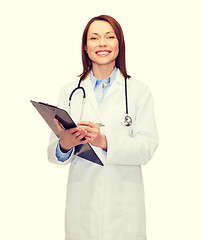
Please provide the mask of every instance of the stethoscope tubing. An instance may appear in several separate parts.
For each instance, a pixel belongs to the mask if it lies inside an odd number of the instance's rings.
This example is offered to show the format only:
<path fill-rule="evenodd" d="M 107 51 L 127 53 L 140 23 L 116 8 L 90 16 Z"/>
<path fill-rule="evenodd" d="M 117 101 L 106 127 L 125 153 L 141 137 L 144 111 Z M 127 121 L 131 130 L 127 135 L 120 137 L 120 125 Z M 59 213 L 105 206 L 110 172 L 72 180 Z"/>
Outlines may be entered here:
<path fill-rule="evenodd" d="M 127 79 L 125 76 L 125 103 L 126 111 L 126 115 L 122 120 L 122 124 L 125 126 L 130 126 L 132 123 L 132 119 L 128 114 L 128 101 L 127 84 Z M 81 86 L 80 87 L 82 79 L 80 78 L 78 85 L 71 93 L 69 97 L 69 112 L 71 115 L 71 101 L 74 93 L 78 90 L 82 90 L 83 94 L 83 98 L 82 107 L 80 119 L 81 121 L 82 117 L 82 116 L 84 105 L 86 98 L 86 93 L 85 89 Z"/>
<path fill-rule="evenodd" d="M 126 115 L 128 115 L 128 100 L 127 87 L 127 79 L 125 76 L 125 101 L 126 111 Z"/>

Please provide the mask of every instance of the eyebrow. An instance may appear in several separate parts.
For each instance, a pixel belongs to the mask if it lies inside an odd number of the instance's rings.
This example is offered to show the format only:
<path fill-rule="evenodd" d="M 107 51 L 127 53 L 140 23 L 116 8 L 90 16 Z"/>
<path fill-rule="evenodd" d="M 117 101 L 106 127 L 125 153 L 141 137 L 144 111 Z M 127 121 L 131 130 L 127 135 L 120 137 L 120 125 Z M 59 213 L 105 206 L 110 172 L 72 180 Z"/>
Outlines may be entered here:
<path fill-rule="evenodd" d="M 114 33 L 115 34 L 113 31 L 108 31 L 110 32 L 106 32 L 106 34 Z M 97 33 L 91 33 L 89 34 L 100 35 Z"/>

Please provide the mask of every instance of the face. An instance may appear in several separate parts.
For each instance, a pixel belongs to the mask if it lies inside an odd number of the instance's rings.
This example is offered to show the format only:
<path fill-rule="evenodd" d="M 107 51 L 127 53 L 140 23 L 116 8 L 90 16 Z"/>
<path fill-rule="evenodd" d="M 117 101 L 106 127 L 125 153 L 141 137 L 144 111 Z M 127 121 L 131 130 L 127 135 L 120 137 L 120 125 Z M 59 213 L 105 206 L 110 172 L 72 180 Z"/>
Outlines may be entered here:
<path fill-rule="evenodd" d="M 87 43 L 85 47 L 86 52 L 87 52 L 89 57 L 92 61 L 93 65 L 95 64 L 100 65 L 111 65 L 115 66 L 115 61 L 118 55 L 119 51 L 119 45 L 118 40 L 113 28 L 112 27 L 108 22 L 97 20 L 99 21 L 95 21 L 90 25 L 87 36 Z"/>

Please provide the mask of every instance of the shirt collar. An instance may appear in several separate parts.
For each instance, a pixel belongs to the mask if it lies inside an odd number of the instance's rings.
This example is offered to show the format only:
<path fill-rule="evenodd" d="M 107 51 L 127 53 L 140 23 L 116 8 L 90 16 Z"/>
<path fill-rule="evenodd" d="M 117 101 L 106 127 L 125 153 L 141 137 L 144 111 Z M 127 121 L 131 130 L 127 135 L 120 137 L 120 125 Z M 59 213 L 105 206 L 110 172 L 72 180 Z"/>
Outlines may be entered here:
<path fill-rule="evenodd" d="M 91 68 L 90 74 L 90 78 L 92 85 L 93 89 L 95 88 L 98 83 L 99 82 L 104 81 L 108 83 L 110 86 L 115 79 L 117 74 L 117 72 L 118 68 L 115 66 L 109 78 L 107 78 L 103 80 L 101 79 L 102 80 L 98 80 L 94 77 L 92 69 Z"/>

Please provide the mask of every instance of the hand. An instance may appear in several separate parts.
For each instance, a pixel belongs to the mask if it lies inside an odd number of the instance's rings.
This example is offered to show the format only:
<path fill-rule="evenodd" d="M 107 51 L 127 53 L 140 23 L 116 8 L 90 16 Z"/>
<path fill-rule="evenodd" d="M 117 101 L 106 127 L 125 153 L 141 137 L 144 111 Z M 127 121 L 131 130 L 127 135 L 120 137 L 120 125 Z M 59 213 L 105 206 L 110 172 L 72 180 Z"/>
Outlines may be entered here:
<path fill-rule="evenodd" d="M 66 130 L 60 125 L 59 121 L 55 118 L 53 120 L 57 128 L 59 135 L 60 141 L 60 145 L 62 152 L 63 150 L 67 152 L 69 150 L 73 147 L 81 144 L 85 144 L 88 143 L 89 139 L 81 140 L 86 136 L 87 132 L 87 131 L 83 129 L 78 129 L 77 127 Z"/>
<path fill-rule="evenodd" d="M 99 125 L 96 124 L 92 122 L 88 121 L 80 121 L 78 124 L 78 129 L 87 131 L 87 135 L 86 133 L 85 138 L 94 146 L 99 147 L 103 149 L 107 150 L 107 140 L 105 135 L 101 134 Z"/>

